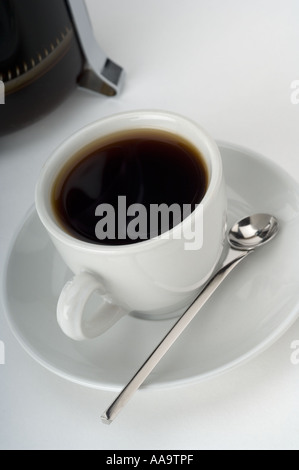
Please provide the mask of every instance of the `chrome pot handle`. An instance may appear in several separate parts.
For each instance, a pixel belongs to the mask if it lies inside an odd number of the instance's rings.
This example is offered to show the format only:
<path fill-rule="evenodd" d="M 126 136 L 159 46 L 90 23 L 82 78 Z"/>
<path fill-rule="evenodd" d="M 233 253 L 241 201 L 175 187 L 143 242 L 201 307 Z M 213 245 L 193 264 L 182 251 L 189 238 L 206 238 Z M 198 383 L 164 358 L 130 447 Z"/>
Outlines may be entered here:
<path fill-rule="evenodd" d="M 95 92 L 104 94 L 108 96 L 113 96 L 119 93 L 124 80 L 124 69 L 108 58 L 97 42 L 93 32 L 92 26 L 84 0 L 66 0 L 69 8 L 82 50 L 85 56 L 86 62 L 84 70 L 79 79 L 79 86 Z"/>

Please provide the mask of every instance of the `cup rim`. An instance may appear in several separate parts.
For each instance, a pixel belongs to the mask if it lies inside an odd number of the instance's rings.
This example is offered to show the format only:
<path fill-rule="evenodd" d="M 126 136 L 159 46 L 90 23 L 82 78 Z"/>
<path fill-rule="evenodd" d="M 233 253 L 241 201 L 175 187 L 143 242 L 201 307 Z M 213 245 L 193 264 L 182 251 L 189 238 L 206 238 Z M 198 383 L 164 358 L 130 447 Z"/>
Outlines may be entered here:
<path fill-rule="evenodd" d="M 50 196 L 50 190 L 46 191 L 47 187 L 52 187 L 54 181 L 59 172 L 66 163 L 75 154 L 69 150 L 76 143 L 81 145 L 77 148 L 76 152 L 85 146 L 96 140 L 94 137 L 91 141 L 87 137 L 102 126 L 120 120 L 139 119 L 169 119 L 182 122 L 196 129 L 209 151 L 209 155 L 211 167 L 211 173 L 208 188 L 204 197 L 199 205 L 205 210 L 217 192 L 217 188 L 221 186 L 223 175 L 223 169 L 220 151 L 216 143 L 204 129 L 195 121 L 177 113 L 159 110 L 141 109 L 131 111 L 118 113 L 95 121 L 83 127 L 75 132 L 63 141 L 50 156 L 43 166 L 38 179 L 35 190 L 35 203 L 37 212 L 41 221 L 50 235 L 62 242 L 77 249 L 99 253 L 107 252 L 110 253 L 131 253 L 143 251 L 157 244 L 167 243 L 168 239 L 162 234 L 148 240 L 140 241 L 132 244 L 114 245 L 97 244 L 78 239 L 67 233 L 59 224 L 49 202 Z M 197 207 L 187 218 L 167 232 L 171 240 L 177 230 L 182 230 L 182 225 L 190 222 L 190 218 L 194 219 L 201 208 Z M 55 174 L 53 178 L 49 180 L 49 174 Z M 67 153 L 67 159 L 62 157 Z M 181 137 L 186 138 L 182 132 Z M 151 128 L 156 129 L 153 125 Z M 208 159 L 204 156 L 205 161 Z"/>

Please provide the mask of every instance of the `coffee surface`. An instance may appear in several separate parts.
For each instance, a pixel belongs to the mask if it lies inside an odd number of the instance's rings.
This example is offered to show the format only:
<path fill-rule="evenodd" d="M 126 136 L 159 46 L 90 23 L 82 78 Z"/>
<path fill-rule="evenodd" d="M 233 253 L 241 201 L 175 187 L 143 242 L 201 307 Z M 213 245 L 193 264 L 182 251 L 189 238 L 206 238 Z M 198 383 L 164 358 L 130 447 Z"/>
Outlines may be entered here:
<path fill-rule="evenodd" d="M 176 203 L 181 208 L 188 204 L 194 209 L 202 200 L 207 190 L 208 182 L 208 172 L 202 156 L 194 146 L 178 136 L 163 131 L 145 130 L 132 132 L 116 134 L 92 144 L 81 151 L 70 160 L 60 172 L 54 184 L 52 194 L 52 205 L 56 216 L 60 224 L 66 232 L 78 239 L 91 243 L 106 245 L 122 245 L 136 243 L 160 234 L 182 221 L 170 220 L 170 226 L 165 228 L 161 222 L 157 231 L 151 231 L 149 218 L 145 234 L 133 240 L 125 231 L 132 220 L 132 215 L 118 214 L 120 196 L 125 197 L 126 207 L 136 204 L 144 205 L 149 217 L 151 206 L 165 204 L 169 207 Z M 96 214 L 97 208 L 104 204 L 113 207 L 116 215 L 114 223 L 116 234 L 127 234 L 100 241 L 96 234 L 96 226 L 100 219 Z"/>

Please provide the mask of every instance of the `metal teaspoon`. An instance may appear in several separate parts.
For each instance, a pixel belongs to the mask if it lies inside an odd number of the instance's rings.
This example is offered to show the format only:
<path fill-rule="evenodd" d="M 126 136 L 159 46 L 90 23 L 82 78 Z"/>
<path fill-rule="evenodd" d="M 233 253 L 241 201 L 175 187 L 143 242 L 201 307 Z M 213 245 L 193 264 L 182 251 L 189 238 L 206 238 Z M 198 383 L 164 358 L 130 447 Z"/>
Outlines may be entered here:
<path fill-rule="evenodd" d="M 211 279 L 197 298 L 184 314 L 180 318 L 131 380 L 101 417 L 103 423 L 107 424 L 111 424 L 121 410 L 142 384 L 177 339 L 182 333 L 219 286 L 232 270 L 244 259 L 257 248 L 273 239 L 277 234 L 279 227 L 277 219 L 273 216 L 266 214 L 257 214 L 246 218 L 235 224 L 228 234 L 229 250 L 222 267 Z"/>

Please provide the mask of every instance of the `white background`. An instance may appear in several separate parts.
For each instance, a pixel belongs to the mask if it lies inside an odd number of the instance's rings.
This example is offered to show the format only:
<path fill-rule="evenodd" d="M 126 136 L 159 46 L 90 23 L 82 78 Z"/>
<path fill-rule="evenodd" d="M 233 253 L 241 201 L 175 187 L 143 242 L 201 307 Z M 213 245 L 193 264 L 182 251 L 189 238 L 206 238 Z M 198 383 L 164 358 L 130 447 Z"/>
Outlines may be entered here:
<path fill-rule="evenodd" d="M 299 105 L 291 104 L 291 83 L 299 78 L 299 0 L 150 0 L 86 0 L 98 41 L 110 57 L 125 67 L 127 74 L 125 87 L 119 98 L 100 97 L 78 90 L 53 113 L 30 128 L 0 139 L 0 267 L 1 273 L 11 238 L 34 199 L 34 186 L 42 165 L 56 146 L 71 133 L 95 119 L 121 111 L 139 108 L 160 108 L 178 112 L 196 120 L 216 138 L 245 146 L 263 154 L 283 167 L 299 181 Z M 56 377 L 34 362 L 21 348 L 8 328 L 1 304 L 0 309 L 0 340 L 5 343 L 6 365 L 0 367 L 0 449 L 196 449 L 299 449 L 299 367 L 290 364 L 291 343 L 299 338 L 299 321 L 272 347 L 258 358 L 226 375 L 205 383 L 175 390 L 139 392 L 111 427 L 100 424 L 99 416 L 114 397 L 113 393 L 89 390 Z"/>

